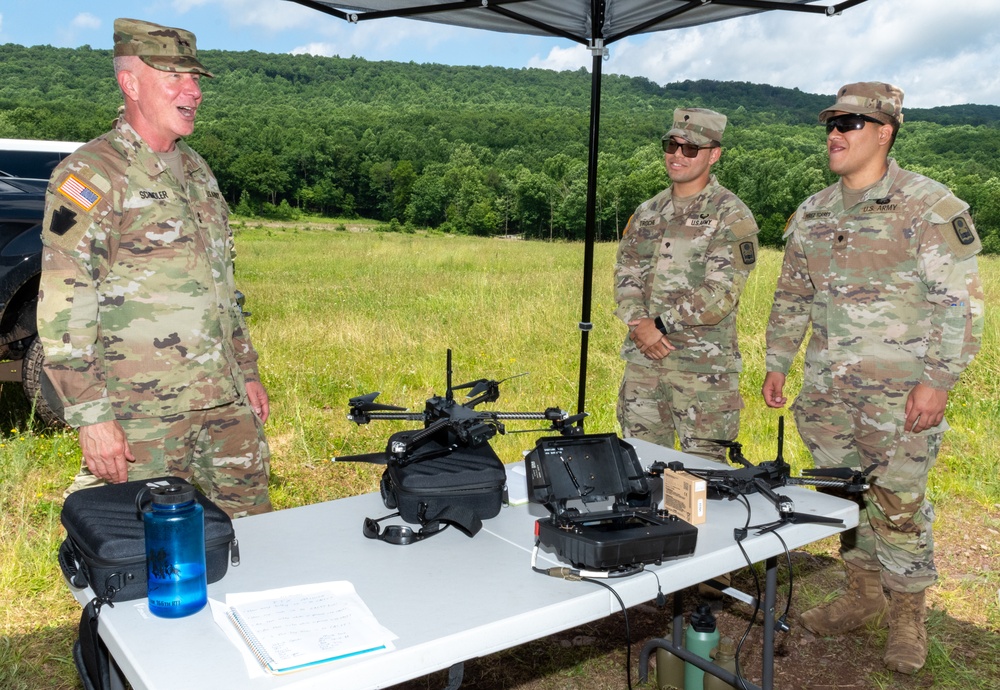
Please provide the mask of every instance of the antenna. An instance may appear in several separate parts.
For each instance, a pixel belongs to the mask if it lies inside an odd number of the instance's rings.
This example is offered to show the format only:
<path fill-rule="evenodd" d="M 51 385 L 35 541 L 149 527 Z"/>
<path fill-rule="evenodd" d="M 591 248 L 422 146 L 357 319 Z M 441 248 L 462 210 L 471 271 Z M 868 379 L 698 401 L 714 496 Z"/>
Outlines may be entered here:
<path fill-rule="evenodd" d="M 784 462 L 783 457 L 783 447 L 784 425 L 783 415 L 780 415 L 778 422 L 778 429 L 777 452 L 776 461 L 780 464 Z"/>
<path fill-rule="evenodd" d="M 450 402 L 453 401 L 454 397 L 452 387 L 452 350 L 448 347 L 446 357 L 446 400 Z"/>

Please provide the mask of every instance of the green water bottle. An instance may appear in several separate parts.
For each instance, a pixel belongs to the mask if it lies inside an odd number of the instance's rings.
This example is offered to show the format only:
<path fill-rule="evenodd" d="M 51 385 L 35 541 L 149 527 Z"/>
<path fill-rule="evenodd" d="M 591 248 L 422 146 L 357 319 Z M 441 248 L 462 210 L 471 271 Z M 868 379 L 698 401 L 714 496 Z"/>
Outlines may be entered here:
<path fill-rule="evenodd" d="M 727 636 L 721 637 L 717 650 L 713 650 L 713 659 L 715 664 L 735 675 L 736 671 L 735 643 L 733 639 Z M 704 690 L 735 690 L 734 686 L 711 674 L 705 672 L 703 686 Z"/>
<path fill-rule="evenodd" d="M 687 650 L 701 657 L 706 660 L 711 661 L 711 652 L 718 646 L 720 637 L 716 624 L 716 620 L 708 604 L 704 603 L 698 606 L 696 611 L 691 614 L 689 626 L 685 636 L 685 645 Z M 703 690 L 705 672 L 690 663 L 685 663 L 684 690 Z"/>
<path fill-rule="evenodd" d="M 657 648 L 655 653 L 656 665 L 656 682 L 657 690 L 684 690 L 685 662 L 666 648 Z M 684 647 L 684 633 L 676 643 Z"/>

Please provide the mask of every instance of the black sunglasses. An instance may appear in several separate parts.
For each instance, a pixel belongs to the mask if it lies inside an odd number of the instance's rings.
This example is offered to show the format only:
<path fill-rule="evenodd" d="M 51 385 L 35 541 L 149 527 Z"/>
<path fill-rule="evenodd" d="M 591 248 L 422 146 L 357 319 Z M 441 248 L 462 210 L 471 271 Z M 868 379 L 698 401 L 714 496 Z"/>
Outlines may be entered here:
<path fill-rule="evenodd" d="M 684 157 L 693 158 L 697 157 L 699 151 L 705 149 L 716 148 L 713 146 L 708 146 L 700 147 L 694 144 L 686 143 L 679 143 L 671 139 L 662 140 L 663 151 L 668 154 L 675 154 L 679 147 Z"/>
<path fill-rule="evenodd" d="M 866 115 L 858 114 L 844 114 L 828 119 L 825 124 L 827 134 L 829 134 L 836 128 L 839 132 L 844 133 L 854 130 L 860 130 L 864 128 L 867 123 L 875 123 L 879 125 L 885 125 L 881 121 Z"/>
<path fill-rule="evenodd" d="M 399 511 L 379 519 L 365 518 L 363 525 L 363 533 L 366 538 L 378 540 L 397 545 L 407 545 L 434 536 L 448 527 L 448 523 L 434 522 L 429 522 L 417 531 L 406 525 L 389 525 L 382 531 L 378 524 L 384 520 L 400 516 Z"/>

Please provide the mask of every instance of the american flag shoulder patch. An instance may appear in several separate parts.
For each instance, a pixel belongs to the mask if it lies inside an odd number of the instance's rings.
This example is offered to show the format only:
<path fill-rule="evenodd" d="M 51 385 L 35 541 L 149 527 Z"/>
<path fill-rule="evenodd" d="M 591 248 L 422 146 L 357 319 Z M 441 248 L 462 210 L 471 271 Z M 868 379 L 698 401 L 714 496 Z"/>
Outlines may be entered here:
<path fill-rule="evenodd" d="M 100 200 L 101 196 L 95 189 L 79 179 L 74 175 L 70 174 L 60 185 L 58 188 L 59 193 L 75 203 L 86 211 L 90 211 Z"/>

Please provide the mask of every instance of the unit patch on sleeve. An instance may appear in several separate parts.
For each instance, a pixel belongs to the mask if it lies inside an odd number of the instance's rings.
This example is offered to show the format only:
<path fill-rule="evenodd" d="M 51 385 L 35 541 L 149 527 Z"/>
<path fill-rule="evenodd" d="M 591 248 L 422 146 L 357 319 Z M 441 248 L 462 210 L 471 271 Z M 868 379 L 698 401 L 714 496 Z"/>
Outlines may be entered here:
<path fill-rule="evenodd" d="M 952 224 L 959 242 L 963 245 L 970 245 L 976 240 L 976 236 L 963 216 L 959 216 L 952 220 Z"/>
<path fill-rule="evenodd" d="M 742 261 L 745 265 L 750 266 L 756 262 L 756 249 L 754 241 L 744 241 L 739 243 L 739 249 Z"/>
<path fill-rule="evenodd" d="M 101 195 L 94 189 L 86 183 L 82 181 L 75 176 L 71 174 L 60 184 L 57 190 L 62 195 L 86 211 L 90 211 L 101 199 Z"/>
<path fill-rule="evenodd" d="M 65 235 L 76 223 L 77 214 L 66 206 L 62 206 L 53 212 L 49 228 L 51 232 L 58 236 Z"/>

